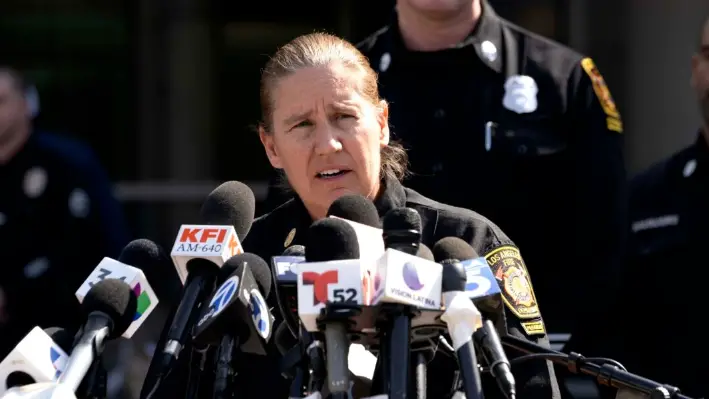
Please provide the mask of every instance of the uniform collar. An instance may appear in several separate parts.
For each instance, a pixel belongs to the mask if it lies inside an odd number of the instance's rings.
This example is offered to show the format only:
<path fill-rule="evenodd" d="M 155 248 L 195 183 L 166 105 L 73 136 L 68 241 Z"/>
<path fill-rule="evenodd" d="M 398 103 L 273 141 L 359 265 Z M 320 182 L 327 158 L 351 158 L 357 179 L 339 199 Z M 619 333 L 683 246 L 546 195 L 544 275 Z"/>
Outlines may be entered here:
<path fill-rule="evenodd" d="M 499 74 L 503 69 L 503 41 L 501 20 L 487 0 L 482 0 L 482 13 L 474 30 L 461 42 L 450 49 L 439 51 L 441 52 L 465 48 L 472 45 L 479 59 L 490 68 Z M 389 55 L 385 50 L 377 72 L 385 72 L 390 62 L 397 58 L 421 52 L 414 52 L 407 49 L 400 34 L 396 10 L 394 11 L 384 38 Z M 391 57 L 387 61 L 386 57 Z"/>

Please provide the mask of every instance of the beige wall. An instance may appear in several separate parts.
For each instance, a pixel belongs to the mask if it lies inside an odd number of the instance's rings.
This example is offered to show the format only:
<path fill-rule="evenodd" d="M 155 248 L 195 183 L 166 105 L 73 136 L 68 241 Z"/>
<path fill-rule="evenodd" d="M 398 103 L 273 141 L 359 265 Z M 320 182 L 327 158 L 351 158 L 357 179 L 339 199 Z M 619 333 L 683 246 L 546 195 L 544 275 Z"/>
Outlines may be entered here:
<path fill-rule="evenodd" d="M 690 61 L 702 20 L 709 15 L 709 0 L 620 0 L 614 1 L 574 0 L 571 15 L 571 45 L 588 53 L 597 59 L 600 68 L 606 77 L 622 112 L 626 131 L 627 158 L 629 171 L 634 173 L 678 150 L 692 141 L 699 123 L 697 108 L 689 83 Z"/>

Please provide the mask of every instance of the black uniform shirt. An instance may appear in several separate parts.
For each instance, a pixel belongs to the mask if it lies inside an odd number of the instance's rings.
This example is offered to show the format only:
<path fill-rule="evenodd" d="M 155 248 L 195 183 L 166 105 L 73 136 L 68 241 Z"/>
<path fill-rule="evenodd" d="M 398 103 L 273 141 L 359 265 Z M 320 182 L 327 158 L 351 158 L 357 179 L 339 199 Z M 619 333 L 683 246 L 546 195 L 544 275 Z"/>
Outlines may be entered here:
<path fill-rule="evenodd" d="M 609 276 L 619 268 L 624 240 L 625 181 L 621 119 L 611 96 L 593 61 L 559 44 L 524 30 L 500 18 L 487 3 L 483 1 L 483 13 L 473 32 L 461 43 L 453 48 L 432 52 L 408 51 L 402 41 L 396 19 L 358 45 L 378 73 L 381 94 L 390 104 L 390 121 L 393 137 L 402 140 L 409 153 L 413 176 L 406 184 L 421 193 L 444 203 L 475 210 L 495 221 L 524 251 L 547 323 L 555 331 L 569 332 L 578 316 L 597 305 Z"/>
<path fill-rule="evenodd" d="M 631 372 L 680 388 L 683 393 L 691 397 L 707 397 L 709 386 L 706 379 L 709 369 L 705 360 L 708 354 L 705 329 L 699 327 L 706 317 L 707 261 L 703 258 L 702 249 L 709 241 L 709 148 L 701 133 L 695 143 L 645 171 L 632 180 L 630 202 L 631 225 L 629 252 L 630 257 L 620 289 L 620 294 L 611 318 L 603 325 L 614 337 L 608 354 L 623 363 Z"/>
<path fill-rule="evenodd" d="M 525 267 L 521 257 L 514 258 L 519 253 L 513 242 L 494 224 L 475 212 L 442 204 L 426 198 L 394 181 L 386 181 L 384 193 L 375 201 L 380 217 L 393 208 L 409 207 L 418 211 L 422 219 L 422 242 L 431 248 L 441 238 L 452 236 L 459 237 L 471 244 L 478 254 L 486 255 L 494 273 L 504 281 L 508 278 L 521 277 L 518 291 L 501 282 L 509 306 L 505 307 L 506 328 L 509 334 L 543 344 L 549 344 L 543 332 L 543 325 Z M 282 253 L 290 245 L 304 244 L 306 232 L 312 221 L 302 202 L 296 198 L 256 220 L 244 242 L 245 250 L 256 254 L 267 260 Z M 268 397 L 285 397 L 288 393 L 288 383 L 281 379 L 277 365 L 278 356 L 267 358 L 249 356 L 240 368 L 241 376 L 237 380 L 239 396 L 247 398 Z M 542 361 L 533 361 L 514 366 L 519 397 L 540 398 L 559 397 L 557 381 L 550 363 Z M 438 354 L 429 368 L 429 398 L 444 398 L 451 390 L 454 372 L 457 368 L 455 361 Z M 487 377 L 483 382 L 487 398 L 503 397 L 493 379 Z M 518 356 L 514 351 L 507 351 L 510 358 Z M 505 257 L 500 249 L 508 249 L 505 253 L 514 257 Z M 536 331 L 530 335 L 525 330 Z M 523 319 L 514 314 L 523 314 Z"/>
<path fill-rule="evenodd" d="M 116 258 L 127 241 L 128 235 L 119 205 L 112 196 L 110 184 L 101 167 L 88 148 L 69 139 L 45 133 L 33 133 L 23 148 L 6 164 L 0 166 L 0 288 L 4 293 L 6 303 L 4 309 L 0 305 L 0 358 L 4 357 L 33 326 L 77 328 L 82 321 L 75 293 L 85 279 L 105 255 Z"/>

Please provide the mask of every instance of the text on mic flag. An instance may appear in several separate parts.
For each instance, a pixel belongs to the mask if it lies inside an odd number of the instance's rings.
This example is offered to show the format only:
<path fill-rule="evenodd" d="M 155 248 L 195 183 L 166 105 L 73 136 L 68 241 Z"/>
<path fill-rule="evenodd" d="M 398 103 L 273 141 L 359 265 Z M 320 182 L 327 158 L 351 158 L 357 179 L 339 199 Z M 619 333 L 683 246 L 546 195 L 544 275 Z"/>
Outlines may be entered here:
<path fill-rule="evenodd" d="M 121 280 L 129 285 L 135 294 L 137 299 L 137 309 L 132 323 L 122 336 L 129 339 L 145 321 L 150 314 L 157 306 L 159 301 L 154 291 L 150 285 L 142 270 L 115 260 L 108 257 L 104 257 L 97 267 L 93 270 L 89 276 L 78 289 L 75 294 L 80 304 L 88 292 L 97 283 L 106 279 L 116 279 Z"/>
<path fill-rule="evenodd" d="M 225 261 L 233 256 L 244 252 L 235 230 L 233 226 L 201 225 L 182 225 L 179 231 L 171 253 L 171 256 L 176 267 L 181 280 L 184 283 L 187 277 L 187 261 L 198 258 L 208 260 L 220 267 Z"/>

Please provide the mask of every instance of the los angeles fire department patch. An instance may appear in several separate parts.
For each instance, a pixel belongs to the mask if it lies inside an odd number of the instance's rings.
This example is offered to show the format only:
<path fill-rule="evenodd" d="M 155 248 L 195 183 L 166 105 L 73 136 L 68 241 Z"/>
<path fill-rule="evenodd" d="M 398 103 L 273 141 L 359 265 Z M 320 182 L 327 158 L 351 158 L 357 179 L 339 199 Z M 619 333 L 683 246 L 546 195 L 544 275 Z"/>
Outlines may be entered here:
<path fill-rule="evenodd" d="M 500 286 L 503 300 L 506 305 L 515 315 L 521 319 L 530 319 L 540 317 L 540 314 L 537 302 L 526 267 L 521 257 L 518 249 L 512 246 L 503 246 L 492 251 L 485 256 L 485 258 Z"/>

